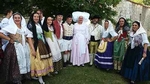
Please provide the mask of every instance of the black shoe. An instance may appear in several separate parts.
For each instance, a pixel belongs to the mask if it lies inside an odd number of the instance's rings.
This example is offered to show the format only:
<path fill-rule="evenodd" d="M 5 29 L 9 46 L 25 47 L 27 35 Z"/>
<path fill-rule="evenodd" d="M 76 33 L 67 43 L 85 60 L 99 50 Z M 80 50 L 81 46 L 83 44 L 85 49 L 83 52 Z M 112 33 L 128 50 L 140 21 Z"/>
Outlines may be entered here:
<path fill-rule="evenodd" d="M 67 65 L 67 63 L 65 61 L 63 64 L 63 67 L 66 67 Z"/>
<path fill-rule="evenodd" d="M 89 66 L 90 67 L 94 66 L 92 65 L 94 64 L 91 65 L 90 63 Z"/>

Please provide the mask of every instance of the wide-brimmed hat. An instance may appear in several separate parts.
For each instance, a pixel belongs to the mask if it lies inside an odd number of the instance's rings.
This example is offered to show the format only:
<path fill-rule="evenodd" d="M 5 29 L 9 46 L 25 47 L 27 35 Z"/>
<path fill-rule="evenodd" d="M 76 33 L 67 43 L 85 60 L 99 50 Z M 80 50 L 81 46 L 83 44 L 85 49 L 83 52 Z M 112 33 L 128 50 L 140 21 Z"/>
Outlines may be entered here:
<path fill-rule="evenodd" d="M 56 16 L 59 15 L 63 15 L 62 12 L 58 12 L 57 11 Z"/>
<path fill-rule="evenodd" d="M 90 19 L 100 19 L 100 16 L 96 15 L 95 15 Z"/>

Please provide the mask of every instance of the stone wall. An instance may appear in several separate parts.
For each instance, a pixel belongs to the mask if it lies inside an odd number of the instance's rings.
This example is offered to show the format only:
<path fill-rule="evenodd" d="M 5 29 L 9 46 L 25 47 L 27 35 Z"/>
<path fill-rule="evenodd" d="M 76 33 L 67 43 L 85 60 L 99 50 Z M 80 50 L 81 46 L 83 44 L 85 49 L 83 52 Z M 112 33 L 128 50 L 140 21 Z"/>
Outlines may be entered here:
<path fill-rule="evenodd" d="M 147 30 L 148 35 L 150 36 L 150 7 L 146 6 L 144 6 L 140 4 L 135 3 L 128 0 L 123 0 L 113 9 L 116 10 L 118 13 L 119 14 L 115 17 L 114 18 L 117 22 L 120 17 L 125 17 L 127 19 L 132 19 L 133 21 L 137 20 L 142 22 L 143 27 Z"/>

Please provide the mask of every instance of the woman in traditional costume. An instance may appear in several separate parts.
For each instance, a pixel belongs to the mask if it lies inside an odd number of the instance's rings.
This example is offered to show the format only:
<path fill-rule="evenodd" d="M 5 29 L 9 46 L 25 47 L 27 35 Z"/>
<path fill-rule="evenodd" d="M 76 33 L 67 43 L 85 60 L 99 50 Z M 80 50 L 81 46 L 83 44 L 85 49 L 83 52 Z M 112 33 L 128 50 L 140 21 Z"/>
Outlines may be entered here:
<path fill-rule="evenodd" d="M 5 27 L 8 26 L 9 18 L 12 16 L 13 12 L 12 10 L 8 9 L 7 9 L 4 14 L 5 14 L 5 18 L 3 18 L 0 24 L 0 29 Z M 3 52 L 5 48 L 9 41 L 3 40 L 5 39 L 0 39 L 0 71 L 1 69 L 1 64 L 4 56 L 4 52 Z"/>
<path fill-rule="evenodd" d="M 109 69 L 113 69 L 113 48 L 114 40 L 116 40 L 118 34 L 115 32 L 112 24 L 109 20 L 105 20 L 104 25 L 104 31 L 102 36 L 102 40 L 98 48 L 98 50 L 96 54 L 95 55 L 95 64 L 97 67 L 109 70 Z"/>
<path fill-rule="evenodd" d="M 88 49 L 89 37 L 88 27 L 85 23 L 85 19 L 86 21 L 89 17 L 89 14 L 84 12 L 73 12 L 73 20 L 78 22 L 76 23 L 75 24 L 73 29 L 74 33 L 72 44 L 71 60 L 71 63 L 74 65 L 80 66 L 80 65 L 84 66 L 84 64 L 89 62 L 89 53 Z"/>
<path fill-rule="evenodd" d="M 5 51 L 5 55 L 3 63 L 4 73 L 5 76 L 6 74 L 6 82 L 9 82 L 18 84 L 22 84 L 21 81 L 21 75 L 24 74 L 28 74 L 26 73 L 30 72 L 30 53 L 28 43 L 26 41 L 26 37 L 28 40 L 29 44 L 32 44 L 31 37 L 32 39 L 32 33 L 27 29 L 25 20 L 22 16 L 22 15 L 18 13 L 14 13 L 12 17 L 9 20 L 9 25 L 5 27 L 0 30 L 0 37 L 4 39 L 9 41 L 9 42 L 6 47 Z"/>
<path fill-rule="evenodd" d="M 61 61 L 60 60 L 62 59 L 61 52 L 58 42 L 56 35 L 54 33 L 53 25 L 52 24 L 53 18 L 51 17 L 46 17 L 43 24 L 44 35 L 48 44 L 48 45 L 50 48 L 52 55 L 53 62 L 54 66 L 54 70 L 57 75 L 58 71 L 60 71 L 62 68 L 62 63 L 60 63 Z"/>
<path fill-rule="evenodd" d="M 121 17 L 118 22 L 116 26 L 116 29 L 115 29 L 118 34 L 118 38 L 117 39 L 114 43 L 114 53 L 113 51 L 114 55 L 114 69 L 120 71 L 121 69 L 121 67 L 124 56 L 126 49 L 126 44 L 127 42 L 125 41 L 128 41 L 128 32 L 130 29 L 128 24 L 126 20 L 122 17 Z"/>
<path fill-rule="evenodd" d="M 34 49 L 36 53 L 36 56 L 31 55 L 31 76 L 34 77 L 38 77 L 39 81 L 41 84 L 45 84 L 45 83 L 42 78 L 42 76 L 44 76 L 50 73 L 51 72 L 53 72 L 53 64 L 51 55 L 48 45 L 45 44 L 47 44 L 44 37 L 42 28 L 39 22 L 40 22 L 40 19 L 39 14 L 35 13 L 33 13 L 30 18 L 28 25 L 28 28 L 32 31 L 33 35 L 33 39 L 34 47 L 33 51 Z M 30 51 L 33 52 L 32 50 Z M 30 48 L 32 49 L 32 47 Z"/>
<path fill-rule="evenodd" d="M 150 53 L 147 48 L 149 44 L 148 37 L 147 39 L 147 34 L 145 30 L 142 26 L 143 25 L 139 23 L 141 22 L 135 21 L 134 21 L 132 25 L 132 29 L 130 33 L 130 38 L 129 45 L 127 49 L 123 63 L 121 70 L 121 75 L 126 78 L 130 80 L 131 82 L 131 84 L 134 84 L 135 81 L 145 81 L 150 80 Z"/>

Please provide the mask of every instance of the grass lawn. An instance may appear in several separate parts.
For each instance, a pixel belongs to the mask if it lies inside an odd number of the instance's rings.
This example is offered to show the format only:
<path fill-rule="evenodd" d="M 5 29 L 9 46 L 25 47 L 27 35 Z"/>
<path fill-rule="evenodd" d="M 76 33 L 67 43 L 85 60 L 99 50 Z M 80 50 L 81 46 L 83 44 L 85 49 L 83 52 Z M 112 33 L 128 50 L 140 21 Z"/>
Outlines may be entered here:
<path fill-rule="evenodd" d="M 93 67 L 86 66 L 84 67 L 76 67 L 71 66 L 67 67 L 62 70 L 61 71 L 58 75 L 52 76 L 45 76 L 44 78 L 44 82 L 45 80 L 46 84 L 128 84 L 127 80 L 126 80 L 123 78 L 118 74 L 114 71 L 107 71 L 98 69 L 93 66 Z M 39 84 L 38 81 L 32 80 L 26 80 L 28 81 L 24 81 L 23 84 Z M 140 84 L 150 84 L 150 82 L 140 82 L 142 83 L 137 83 Z M 3 84 L 1 81 L 0 84 Z"/>
<path fill-rule="evenodd" d="M 57 75 L 49 77 L 48 76 L 44 77 L 44 79 L 46 83 L 47 84 L 128 84 L 127 80 L 126 80 L 123 78 L 118 74 L 114 71 L 106 71 L 95 68 L 94 66 L 92 67 L 87 66 L 83 67 L 74 67 L 70 66 L 72 67 L 67 67 L 65 68 Z M 39 84 L 38 81 L 37 81 L 31 80 L 33 81 L 25 81 L 24 84 Z M 140 82 L 142 83 L 138 83 L 141 84 L 150 84 L 150 82 Z"/>

